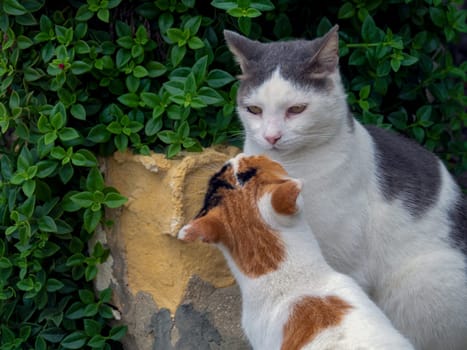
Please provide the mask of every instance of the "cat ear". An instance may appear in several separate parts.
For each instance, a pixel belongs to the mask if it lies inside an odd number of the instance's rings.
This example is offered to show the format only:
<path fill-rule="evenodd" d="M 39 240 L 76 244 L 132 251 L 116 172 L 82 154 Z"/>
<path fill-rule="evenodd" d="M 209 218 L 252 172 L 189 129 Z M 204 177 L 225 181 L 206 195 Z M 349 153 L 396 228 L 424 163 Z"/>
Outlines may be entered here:
<path fill-rule="evenodd" d="M 301 191 L 302 185 L 300 181 L 294 179 L 290 179 L 276 186 L 272 192 L 271 201 L 272 206 L 277 213 L 285 215 L 292 215 L 296 213 L 299 209 L 297 203 L 297 198 Z"/>
<path fill-rule="evenodd" d="M 239 64 L 242 71 L 242 73 L 246 74 L 248 70 L 248 65 L 250 60 L 255 58 L 261 53 L 263 44 L 259 42 L 251 40 L 237 33 L 228 30 L 224 30 L 224 37 L 228 47 L 234 56 L 236 60 Z"/>
<path fill-rule="evenodd" d="M 204 216 L 196 219 L 195 219 L 183 227 L 178 233 L 177 238 L 183 241 L 192 242 L 198 240 L 208 243 L 214 243 L 218 242 L 220 234 L 222 233 L 223 227 L 222 222 L 217 218 L 208 214 Z"/>
<path fill-rule="evenodd" d="M 338 25 L 335 25 L 330 31 L 321 38 L 320 46 L 317 51 L 314 55 L 309 62 L 309 70 L 311 74 L 311 79 L 320 79 L 325 77 L 326 75 L 335 71 L 337 67 L 339 56 L 339 52 Z"/>

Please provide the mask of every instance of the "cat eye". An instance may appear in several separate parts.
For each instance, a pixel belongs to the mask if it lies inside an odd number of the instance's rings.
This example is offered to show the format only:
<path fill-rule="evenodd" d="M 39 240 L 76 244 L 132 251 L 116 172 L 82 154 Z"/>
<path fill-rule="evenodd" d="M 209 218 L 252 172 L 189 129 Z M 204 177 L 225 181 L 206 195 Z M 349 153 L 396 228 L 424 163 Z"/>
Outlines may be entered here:
<path fill-rule="evenodd" d="M 262 114 L 262 109 L 260 107 L 256 106 L 247 106 L 246 108 L 248 112 L 255 115 L 259 115 Z"/>
<path fill-rule="evenodd" d="M 302 113 L 307 107 L 307 105 L 305 104 L 299 104 L 301 105 L 296 105 L 292 106 L 287 109 L 287 113 L 289 116 L 289 114 L 293 115 Z"/>

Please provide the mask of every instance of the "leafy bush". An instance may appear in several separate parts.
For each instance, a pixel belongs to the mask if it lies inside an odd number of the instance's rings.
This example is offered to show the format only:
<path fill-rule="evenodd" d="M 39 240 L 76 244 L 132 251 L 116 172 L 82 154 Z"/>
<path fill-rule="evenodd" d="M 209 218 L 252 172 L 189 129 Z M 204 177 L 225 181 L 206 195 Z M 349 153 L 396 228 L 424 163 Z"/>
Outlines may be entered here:
<path fill-rule="evenodd" d="M 123 335 L 126 328 L 107 325 L 112 316 L 110 289 L 94 295 L 91 282 L 109 252 L 99 243 L 89 252 L 86 244 L 99 223 L 106 225 L 103 208 L 119 208 L 126 200 L 114 189 L 106 187 L 98 165 L 98 157 L 128 149 L 145 154 L 152 150 L 174 157 L 182 150 L 196 151 L 207 145 L 227 142 L 241 145 L 241 128 L 235 116 L 236 74 L 238 70 L 223 42 L 223 28 L 234 29 L 255 39 L 272 40 L 321 35 L 337 22 L 340 26 L 341 65 L 354 114 L 361 120 L 404 132 L 440 155 L 455 173 L 467 170 L 467 145 L 464 134 L 466 118 L 464 88 L 467 64 L 455 65 L 449 49 L 466 29 L 466 12 L 458 9 L 456 3 L 437 0 L 413 1 L 329 1 L 323 6 L 297 0 L 215 0 L 208 2 L 189 0 L 134 1 L 100 0 L 49 2 L 42 0 L 3 0 L 0 5 L 0 126 L 2 133 L 0 167 L 0 224 L 3 236 L 0 245 L 0 349 L 76 349 L 80 348 L 111 349 Z"/>

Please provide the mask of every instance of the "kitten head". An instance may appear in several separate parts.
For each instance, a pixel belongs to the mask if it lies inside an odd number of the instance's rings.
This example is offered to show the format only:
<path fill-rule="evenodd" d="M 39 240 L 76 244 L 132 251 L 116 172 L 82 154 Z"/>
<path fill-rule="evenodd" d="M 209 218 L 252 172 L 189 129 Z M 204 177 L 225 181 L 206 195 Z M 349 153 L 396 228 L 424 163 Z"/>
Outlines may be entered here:
<path fill-rule="evenodd" d="M 347 116 L 346 96 L 341 83 L 338 68 L 338 27 L 334 26 L 325 36 L 310 41 L 300 40 L 266 43 L 257 42 L 230 31 L 224 31 L 225 40 L 241 68 L 240 85 L 237 97 L 237 107 L 247 135 L 247 142 L 251 141 L 264 150 L 293 151 L 305 145 L 320 145 L 336 134 L 339 127 Z"/>
<path fill-rule="evenodd" d="M 224 165 L 210 180 L 203 206 L 198 215 L 179 232 L 178 238 L 187 241 L 201 240 L 205 242 L 218 244 L 225 248 L 237 265 L 245 274 L 256 276 L 275 269 L 285 256 L 283 244 L 278 233 L 283 226 L 291 225 L 300 205 L 298 200 L 301 189 L 301 183 L 297 180 L 290 178 L 281 165 L 264 156 L 247 156 L 240 154 Z"/>

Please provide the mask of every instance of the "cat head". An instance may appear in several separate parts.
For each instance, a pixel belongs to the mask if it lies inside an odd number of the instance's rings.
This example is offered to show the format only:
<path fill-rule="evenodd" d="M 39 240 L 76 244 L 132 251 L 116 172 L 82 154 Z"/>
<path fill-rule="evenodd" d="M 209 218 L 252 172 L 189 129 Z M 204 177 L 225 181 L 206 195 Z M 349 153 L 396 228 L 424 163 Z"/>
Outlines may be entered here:
<path fill-rule="evenodd" d="M 225 164 L 210 180 L 203 206 L 198 215 L 179 232 L 178 238 L 185 241 L 201 240 L 205 242 L 218 244 L 226 249 L 240 268 L 247 274 L 258 275 L 276 268 L 284 256 L 284 248 L 278 232 L 282 228 L 293 224 L 294 218 L 300 209 L 299 195 L 301 190 L 301 182 L 289 177 L 283 167 L 278 163 L 264 156 L 247 156 L 240 154 Z"/>
<path fill-rule="evenodd" d="M 224 31 L 225 39 L 230 50 L 239 64 L 242 72 L 239 77 L 240 85 L 237 96 L 237 110 L 246 132 L 247 140 L 252 141 L 263 150 L 292 151 L 306 145 L 320 145 L 336 134 L 339 127 L 347 116 L 346 96 L 342 86 L 338 69 L 339 52 L 338 27 L 334 26 L 325 36 L 311 40 L 298 40 L 263 43 L 251 40 L 232 31 Z"/>

